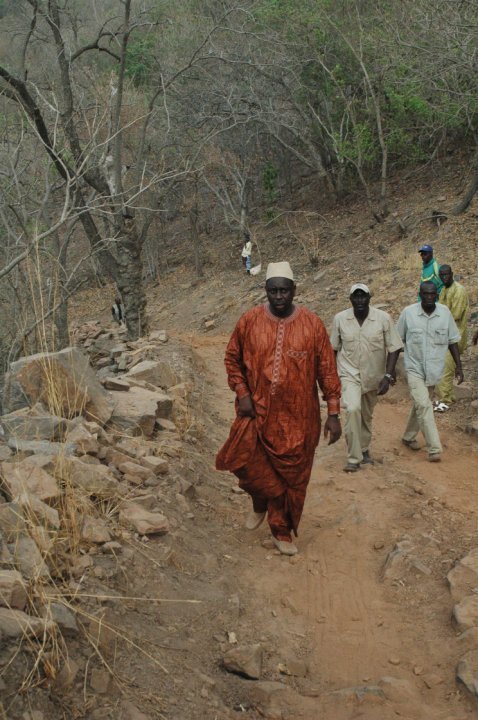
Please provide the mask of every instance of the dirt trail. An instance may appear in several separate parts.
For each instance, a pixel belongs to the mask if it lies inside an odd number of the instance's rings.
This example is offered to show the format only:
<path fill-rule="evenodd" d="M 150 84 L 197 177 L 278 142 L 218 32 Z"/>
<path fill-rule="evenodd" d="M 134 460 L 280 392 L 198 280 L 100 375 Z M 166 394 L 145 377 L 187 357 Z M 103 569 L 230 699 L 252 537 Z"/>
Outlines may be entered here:
<path fill-rule="evenodd" d="M 373 450 L 377 464 L 351 476 L 342 472 L 345 455 L 344 440 L 329 448 L 320 441 L 298 538 L 299 555 L 291 559 L 277 555 L 270 544 L 266 525 L 254 533 L 236 530 L 242 556 L 235 570 L 238 586 L 248 594 L 241 618 L 242 634 L 273 646 L 266 663 L 266 679 L 284 679 L 289 688 L 270 700 L 269 717 L 311 720 L 342 720 L 356 718 L 383 720 L 399 717 L 415 720 L 461 720 L 477 713 L 468 693 L 454 682 L 456 662 L 469 648 L 465 640 L 459 640 L 451 621 L 453 603 L 445 577 L 454 563 L 476 545 L 475 483 L 478 477 L 478 455 L 467 435 L 441 430 L 446 449 L 441 465 L 428 465 L 424 451 L 412 453 L 400 444 L 400 433 L 405 424 L 409 406 L 404 387 L 392 389 L 390 397 L 380 402 L 375 412 Z M 207 380 L 210 385 L 209 402 L 224 439 L 233 415 L 233 394 L 228 390 L 222 360 L 226 337 L 196 336 L 190 342 L 207 367 Z M 249 503 L 244 495 L 237 523 L 241 523 Z"/>

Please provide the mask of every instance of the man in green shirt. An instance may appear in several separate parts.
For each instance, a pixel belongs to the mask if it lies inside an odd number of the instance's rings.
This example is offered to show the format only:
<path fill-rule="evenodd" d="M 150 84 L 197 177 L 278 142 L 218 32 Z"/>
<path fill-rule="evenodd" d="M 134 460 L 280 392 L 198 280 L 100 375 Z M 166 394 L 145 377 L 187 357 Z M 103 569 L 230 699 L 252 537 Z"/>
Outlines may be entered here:
<path fill-rule="evenodd" d="M 422 272 L 420 280 L 420 284 L 427 282 L 433 282 L 437 290 L 437 293 L 439 297 L 443 287 L 443 283 L 439 275 L 440 265 L 434 257 L 433 248 L 431 245 L 425 244 L 418 251 L 421 257 L 423 265 Z M 420 294 L 417 299 L 420 303 Z"/>
<path fill-rule="evenodd" d="M 440 303 L 446 305 L 450 311 L 461 335 L 461 339 L 458 343 L 458 350 L 461 356 L 466 349 L 468 337 L 467 325 L 469 309 L 469 302 L 466 290 L 462 285 L 454 280 L 452 268 L 448 265 L 441 265 L 439 274 L 444 286 L 440 296 Z M 445 368 L 440 381 L 436 388 L 436 393 L 439 399 L 434 409 L 439 412 L 446 412 L 450 403 L 455 401 L 453 385 L 453 381 L 455 374 L 455 363 L 449 351 L 445 360 Z"/>

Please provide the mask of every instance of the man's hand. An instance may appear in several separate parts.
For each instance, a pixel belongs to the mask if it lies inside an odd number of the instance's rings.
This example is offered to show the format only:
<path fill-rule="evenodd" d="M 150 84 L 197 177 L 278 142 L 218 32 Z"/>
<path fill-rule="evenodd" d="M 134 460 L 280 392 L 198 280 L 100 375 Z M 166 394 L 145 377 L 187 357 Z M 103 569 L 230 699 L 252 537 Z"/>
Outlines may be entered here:
<path fill-rule="evenodd" d="M 455 379 L 457 380 L 457 384 L 461 384 L 464 380 L 464 374 L 461 366 L 456 366 L 455 369 Z"/>
<path fill-rule="evenodd" d="M 378 388 L 377 393 L 378 396 L 383 395 L 387 393 L 389 389 L 391 383 L 390 379 L 384 376 L 381 381 Z"/>
<path fill-rule="evenodd" d="M 238 412 L 239 416 L 244 417 L 248 417 L 255 418 L 256 414 L 254 406 L 250 395 L 246 395 L 238 400 Z"/>
<path fill-rule="evenodd" d="M 325 423 L 324 428 L 324 436 L 325 438 L 329 437 L 328 445 L 332 444 L 338 441 L 341 437 L 342 431 L 340 420 L 337 416 L 331 416 L 329 415 Z"/>

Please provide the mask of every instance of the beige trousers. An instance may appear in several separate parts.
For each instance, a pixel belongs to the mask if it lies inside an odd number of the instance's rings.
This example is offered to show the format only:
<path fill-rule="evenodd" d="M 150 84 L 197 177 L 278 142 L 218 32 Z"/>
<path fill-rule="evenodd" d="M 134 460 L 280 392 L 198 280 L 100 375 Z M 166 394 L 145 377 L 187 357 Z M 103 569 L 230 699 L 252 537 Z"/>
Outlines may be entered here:
<path fill-rule="evenodd" d="M 436 393 L 440 401 L 449 404 L 453 403 L 455 399 L 453 380 L 454 380 L 456 365 L 455 367 L 455 362 L 449 350 L 446 355 L 444 372 L 440 381 L 436 387 Z"/>
<path fill-rule="evenodd" d="M 409 441 L 415 440 L 419 430 L 421 431 L 425 439 L 429 454 L 441 453 L 442 449 L 438 432 L 435 421 L 431 398 L 434 390 L 433 386 L 427 387 L 423 379 L 410 373 L 407 373 L 407 379 L 410 393 L 413 403 L 404 434 L 403 439 Z"/>
<path fill-rule="evenodd" d="M 362 393 L 361 385 L 357 382 L 346 378 L 341 378 L 342 388 L 342 399 L 346 409 L 345 434 L 348 452 L 348 462 L 352 464 L 359 464 L 363 458 L 363 451 L 368 450 L 371 439 L 372 429 L 372 421 L 373 411 L 378 399 L 376 390 L 371 391 L 366 393 Z"/>

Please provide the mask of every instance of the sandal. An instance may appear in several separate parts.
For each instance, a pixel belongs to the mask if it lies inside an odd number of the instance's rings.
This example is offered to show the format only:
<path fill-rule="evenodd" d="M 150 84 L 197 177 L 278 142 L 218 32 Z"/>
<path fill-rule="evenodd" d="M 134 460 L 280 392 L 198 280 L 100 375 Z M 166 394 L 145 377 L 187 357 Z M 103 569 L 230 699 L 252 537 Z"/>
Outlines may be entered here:
<path fill-rule="evenodd" d="M 445 403 L 443 402 L 439 402 L 435 405 L 434 409 L 434 413 L 435 412 L 443 413 L 449 410 L 449 406 Z"/>

